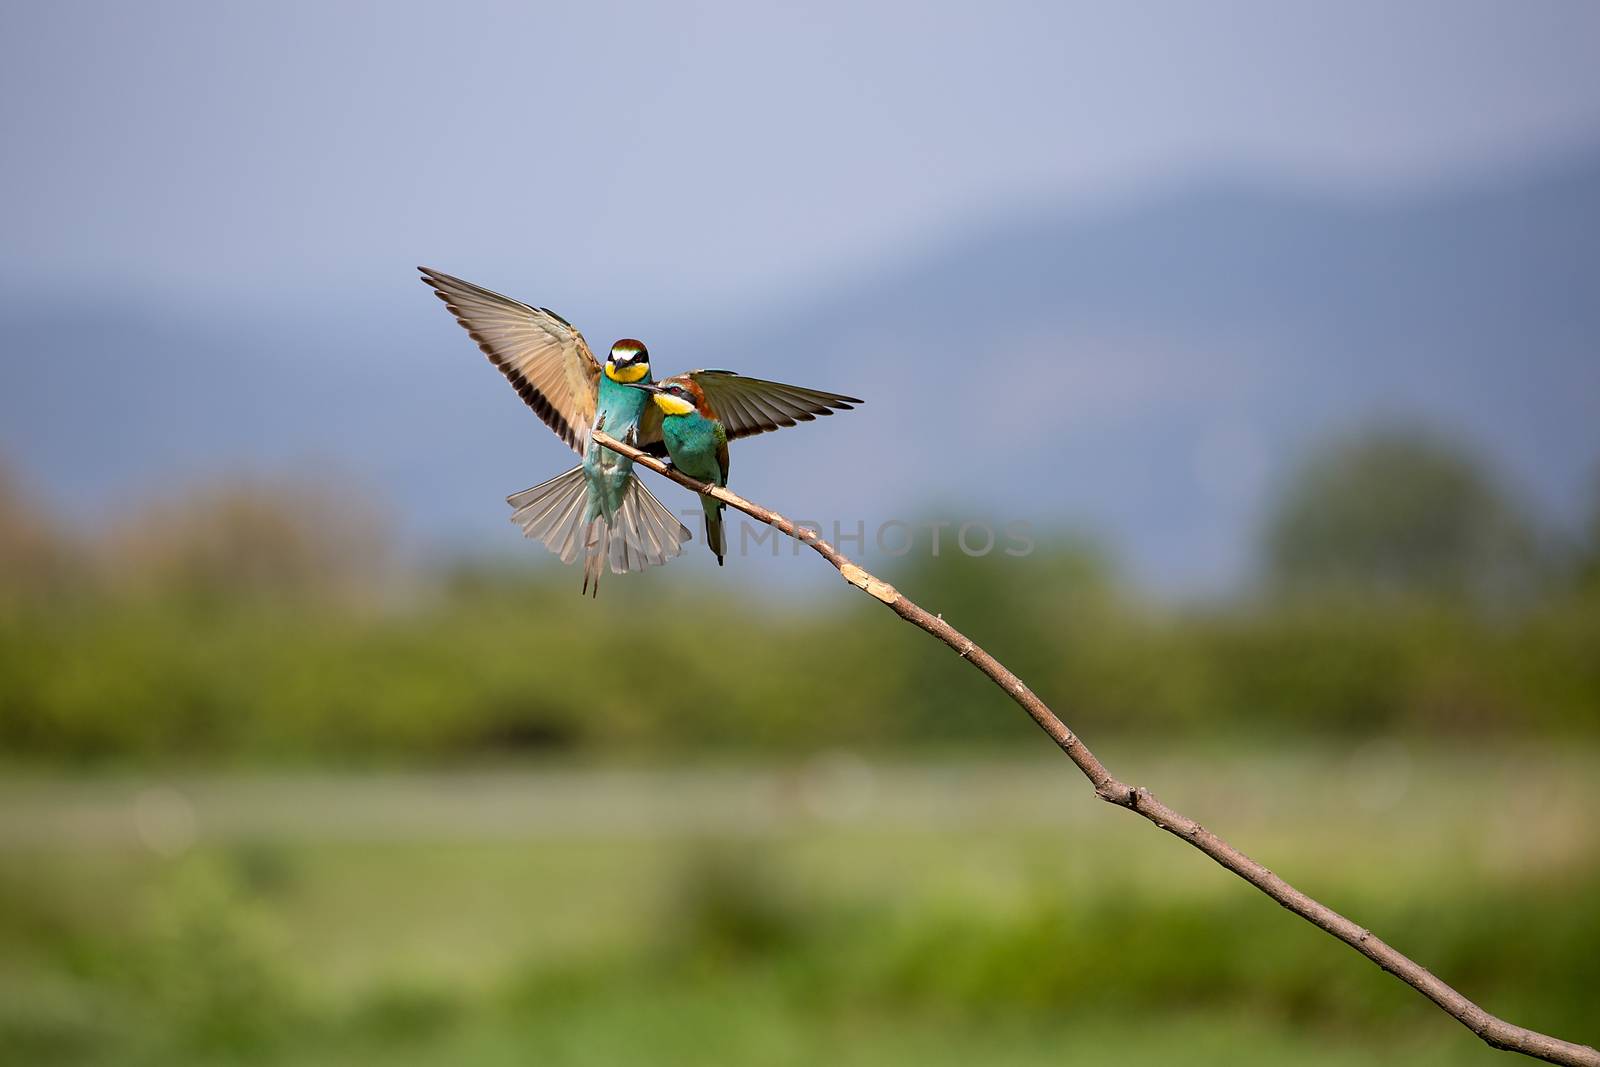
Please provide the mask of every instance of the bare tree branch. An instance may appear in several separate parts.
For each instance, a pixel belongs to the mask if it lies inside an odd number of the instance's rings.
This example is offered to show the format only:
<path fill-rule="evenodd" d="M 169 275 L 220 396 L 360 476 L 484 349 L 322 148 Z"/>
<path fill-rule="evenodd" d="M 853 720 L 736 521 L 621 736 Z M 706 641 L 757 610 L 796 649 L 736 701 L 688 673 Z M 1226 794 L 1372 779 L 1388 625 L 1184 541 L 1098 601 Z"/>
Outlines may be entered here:
<path fill-rule="evenodd" d="M 905 620 L 940 639 L 1000 687 L 1045 731 L 1088 779 L 1100 799 L 1131 810 L 1199 850 L 1289 910 L 1348 945 L 1425 996 L 1492 1047 L 1574 1067 L 1600 1067 L 1600 1051 L 1517 1026 L 1488 1013 L 1426 969 L 1352 921 L 1300 891 L 1193 820 L 1169 808 L 1142 787 L 1132 787 L 1118 780 L 1032 690 L 1006 667 L 938 615 L 930 614 L 891 586 L 857 566 L 815 532 L 727 490 L 696 481 L 647 454 L 596 430 L 593 439 L 691 490 L 719 500 L 812 547 L 839 571 L 843 579 L 875 598 Z"/>

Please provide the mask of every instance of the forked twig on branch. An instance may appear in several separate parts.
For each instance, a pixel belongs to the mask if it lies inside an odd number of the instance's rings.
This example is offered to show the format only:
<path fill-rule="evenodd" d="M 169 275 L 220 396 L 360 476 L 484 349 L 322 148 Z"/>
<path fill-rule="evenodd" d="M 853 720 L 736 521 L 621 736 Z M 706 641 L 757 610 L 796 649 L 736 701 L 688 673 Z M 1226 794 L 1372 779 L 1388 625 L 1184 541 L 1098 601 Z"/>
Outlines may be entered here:
<path fill-rule="evenodd" d="M 891 586 L 856 565 L 815 532 L 727 490 L 696 481 L 647 454 L 596 430 L 592 439 L 695 492 L 708 495 L 812 547 L 839 571 L 845 580 L 884 604 L 901 618 L 940 639 L 1000 687 L 1044 730 L 1088 779 L 1099 798 L 1132 811 L 1194 847 L 1289 910 L 1342 941 L 1425 996 L 1492 1047 L 1574 1067 L 1600 1067 L 1600 1051 L 1517 1026 L 1488 1013 L 1429 971 L 1363 928 L 1294 887 L 1198 823 L 1161 803 L 1146 788 L 1129 786 L 1117 779 L 1031 689 L 996 659 L 939 616 L 930 614 Z"/>

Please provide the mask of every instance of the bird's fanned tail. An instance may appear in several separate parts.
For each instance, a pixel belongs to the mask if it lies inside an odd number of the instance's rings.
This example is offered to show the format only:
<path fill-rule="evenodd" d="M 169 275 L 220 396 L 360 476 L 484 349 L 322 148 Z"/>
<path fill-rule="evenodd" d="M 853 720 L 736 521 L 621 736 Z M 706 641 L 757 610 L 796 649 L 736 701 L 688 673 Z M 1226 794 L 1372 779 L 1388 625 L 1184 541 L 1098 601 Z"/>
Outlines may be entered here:
<path fill-rule="evenodd" d="M 679 554 L 692 534 L 631 474 L 626 494 L 609 527 L 602 516 L 589 520 L 589 485 L 581 464 L 553 478 L 506 498 L 513 509 L 512 519 L 528 538 L 540 541 L 569 565 L 584 555 L 584 593 L 597 592 L 600 575 L 608 564 L 613 573 L 624 573 L 662 564 Z"/>
<path fill-rule="evenodd" d="M 683 544 L 691 540 L 692 534 L 643 484 L 636 475 L 630 475 L 628 489 L 613 521 L 610 553 L 612 573 L 623 573 L 665 563 L 681 553 Z M 615 536 L 619 530 L 624 536 Z"/>

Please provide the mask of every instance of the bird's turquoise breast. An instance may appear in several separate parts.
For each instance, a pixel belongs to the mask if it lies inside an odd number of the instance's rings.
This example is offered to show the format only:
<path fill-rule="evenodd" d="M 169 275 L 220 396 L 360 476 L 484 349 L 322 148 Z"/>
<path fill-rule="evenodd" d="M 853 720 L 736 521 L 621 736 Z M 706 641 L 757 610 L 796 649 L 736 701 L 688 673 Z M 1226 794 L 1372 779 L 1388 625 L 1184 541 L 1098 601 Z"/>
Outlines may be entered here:
<path fill-rule="evenodd" d="M 632 460 L 591 441 L 585 454 L 583 464 L 591 489 L 586 520 L 603 515 L 609 522 L 625 497 L 633 465 Z M 595 428 L 619 439 L 626 439 L 637 427 L 644 405 L 649 399 L 648 394 L 613 381 L 602 373 L 597 397 Z"/>
<path fill-rule="evenodd" d="M 602 373 L 598 393 L 596 411 L 596 428 L 620 439 L 629 430 L 637 425 L 649 396 L 646 392 L 613 381 Z"/>

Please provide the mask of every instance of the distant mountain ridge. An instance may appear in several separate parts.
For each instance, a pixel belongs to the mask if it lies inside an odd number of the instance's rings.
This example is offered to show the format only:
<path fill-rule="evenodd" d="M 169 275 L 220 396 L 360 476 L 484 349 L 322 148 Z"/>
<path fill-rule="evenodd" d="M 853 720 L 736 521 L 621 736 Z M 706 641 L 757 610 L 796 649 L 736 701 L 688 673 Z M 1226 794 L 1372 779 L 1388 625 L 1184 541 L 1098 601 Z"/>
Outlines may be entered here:
<path fill-rule="evenodd" d="M 1031 212 L 956 238 L 923 258 L 750 317 L 705 307 L 661 332 L 698 343 L 689 365 L 720 365 L 866 396 L 867 406 L 819 425 L 755 440 L 735 451 L 735 482 L 752 495 L 801 514 L 867 519 L 921 514 L 935 500 L 1000 520 L 1074 521 L 1107 537 L 1145 580 L 1169 588 L 1212 588 L 1240 574 L 1262 503 L 1283 463 L 1320 434 L 1379 416 L 1417 417 L 1470 438 L 1544 511 L 1568 518 L 1578 510 L 1600 457 L 1600 150 L 1520 174 L 1386 200 L 1327 197 L 1244 182 L 1201 182 L 1104 211 Z M 0 297 L 0 334 L 10 387 L 0 393 L 0 454 L 64 504 L 85 515 L 170 481 L 229 467 L 330 463 L 388 494 L 405 525 L 426 537 L 511 548 L 499 499 L 560 469 L 567 455 L 525 412 L 406 268 L 396 263 L 378 298 L 354 293 L 275 313 L 252 303 L 152 306 L 104 292 Z"/>
<path fill-rule="evenodd" d="M 1540 170 L 1433 193 L 1385 199 L 1320 197 L 1242 182 L 1214 182 L 1175 191 L 1090 218 L 1076 212 L 1017 220 L 963 240 L 909 268 L 778 319 L 761 334 L 775 364 L 807 365 L 870 396 L 894 393 L 899 412 L 943 412 L 960 436 L 911 428 L 909 443 L 939 452 L 942 461 L 906 467 L 902 485 L 932 495 L 952 480 L 1005 501 L 1044 496 L 1044 513 L 1077 515 L 1107 532 L 1151 575 L 1183 584 L 1239 569 L 1262 498 L 1286 459 L 1322 433 L 1385 417 L 1421 419 L 1474 441 L 1535 504 L 1563 519 L 1582 508 L 1600 457 L 1600 150 Z M 1056 467 L 1042 492 L 1008 455 L 1020 448 Z M 981 415 L 948 417 L 962 402 L 982 404 Z"/>

